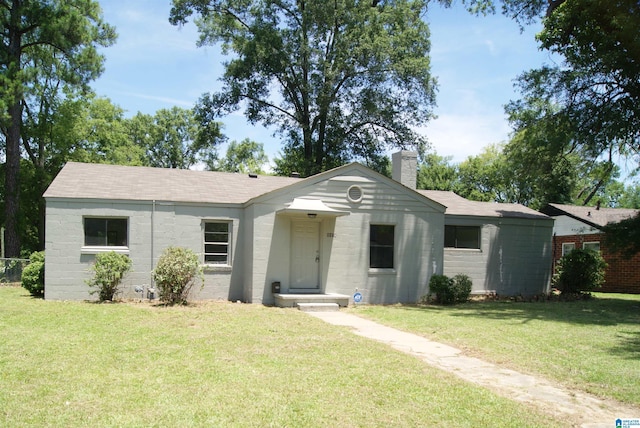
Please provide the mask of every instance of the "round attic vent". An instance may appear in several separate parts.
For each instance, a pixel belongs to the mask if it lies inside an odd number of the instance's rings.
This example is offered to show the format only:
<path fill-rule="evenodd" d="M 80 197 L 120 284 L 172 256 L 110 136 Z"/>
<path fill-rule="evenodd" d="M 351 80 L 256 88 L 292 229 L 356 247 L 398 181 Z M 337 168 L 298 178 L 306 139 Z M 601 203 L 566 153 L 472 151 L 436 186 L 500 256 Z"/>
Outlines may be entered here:
<path fill-rule="evenodd" d="M 363 197 L 363 191 L 361 187 L 357 185 L 354 185 L 348 188 L 347 197 L 350 202 L 357 203 L 361 202 Z"/>

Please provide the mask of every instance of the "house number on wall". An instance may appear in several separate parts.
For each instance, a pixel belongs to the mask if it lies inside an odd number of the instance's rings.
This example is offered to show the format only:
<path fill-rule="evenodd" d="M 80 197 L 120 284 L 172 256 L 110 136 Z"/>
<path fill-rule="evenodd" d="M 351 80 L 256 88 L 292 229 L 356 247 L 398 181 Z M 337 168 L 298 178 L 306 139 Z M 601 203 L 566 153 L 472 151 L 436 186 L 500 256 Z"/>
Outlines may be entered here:
<path fill-rule="evenodd" d="M 335 233 L 331 232 L 328 232 L 327 234 L 327 238 L 334 238 L 336 237 Z"/>

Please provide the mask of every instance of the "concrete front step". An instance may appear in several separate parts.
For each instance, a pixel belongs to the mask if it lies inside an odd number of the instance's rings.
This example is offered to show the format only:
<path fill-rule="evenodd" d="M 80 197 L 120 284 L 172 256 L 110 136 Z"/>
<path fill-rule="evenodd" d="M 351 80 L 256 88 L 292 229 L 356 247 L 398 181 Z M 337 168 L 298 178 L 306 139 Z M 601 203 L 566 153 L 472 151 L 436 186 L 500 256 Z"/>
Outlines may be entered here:
<path fill-rule="evenodd" d="M 316 304 L 327 303 L 336 304 L 339 306 L 345 307 L 349 305 L 349 296 L 345 295 L 332 293 L 326 294 L 299 294 L 277 293 L 274 295 L 275 305 L 278 307 L 295 307 L 301 303 L 311 303 Z"/>
<path fill-rule="evenodd" d="M 299 310 L 306 312 L 335 311 L 339 311 L 339 305 L 336 303 L 298 303 L 297 305 Z"/>

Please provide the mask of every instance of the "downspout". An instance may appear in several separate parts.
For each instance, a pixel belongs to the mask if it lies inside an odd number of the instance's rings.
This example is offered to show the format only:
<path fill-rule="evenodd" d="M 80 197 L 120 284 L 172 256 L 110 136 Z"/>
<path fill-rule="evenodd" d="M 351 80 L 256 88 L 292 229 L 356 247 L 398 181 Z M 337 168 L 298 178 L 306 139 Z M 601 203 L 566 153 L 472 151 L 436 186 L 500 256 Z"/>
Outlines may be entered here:
<path fill-rule="evenodd" d="M 156 207 L 156 200 L 152 200 L 151 224 L 150 254 L 150 288 L 154 288 L 153 270 L 154 264 L 154 223 Z"/>

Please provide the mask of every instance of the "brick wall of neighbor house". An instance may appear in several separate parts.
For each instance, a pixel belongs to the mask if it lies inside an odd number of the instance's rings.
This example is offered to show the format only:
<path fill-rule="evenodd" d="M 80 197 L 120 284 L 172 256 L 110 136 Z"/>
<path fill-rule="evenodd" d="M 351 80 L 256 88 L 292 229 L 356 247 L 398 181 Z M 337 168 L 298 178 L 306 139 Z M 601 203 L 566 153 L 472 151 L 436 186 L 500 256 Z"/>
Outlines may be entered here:
<path fill-rule="evenodd" d="M 637 254 L 629 260 L 617 254 L 610 254 L 607 250 L 603 234 L 591 234 L 589 235 L 554 236 L 554 270 L 555 264 L 562 256 L 562 247 L 563 243 L 575 243 L 575 248 L 582 248 L 582 243 L 598 241 L 600 244 L 601 253 L 608 265 L 605 274 L 605 283 L 599 291 L 605 292 L 624 293 L 640 294 L 640 254 Z"/>

